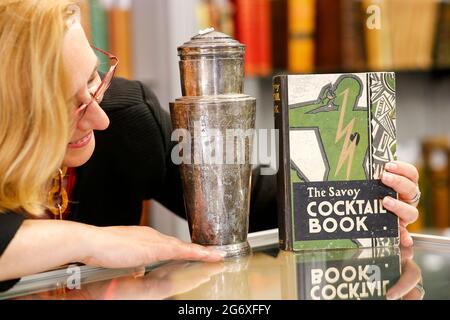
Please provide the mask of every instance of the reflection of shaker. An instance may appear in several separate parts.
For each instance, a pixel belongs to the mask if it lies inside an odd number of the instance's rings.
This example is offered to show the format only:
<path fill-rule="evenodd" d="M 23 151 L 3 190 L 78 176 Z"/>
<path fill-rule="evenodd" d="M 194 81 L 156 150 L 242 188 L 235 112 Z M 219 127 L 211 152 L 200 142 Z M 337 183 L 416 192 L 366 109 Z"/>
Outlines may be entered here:
<path fill-rule="evenodd" d="M 181 84 L 183 96 L 170 104 L 171 117 L 174 129 L 186 129 L 188 134 L 189 149 L 182 149 L 183 161 L 180 166 L 186 212 L 192 241 L 204 245 L 215 246 L 227 252 L 227 256 L 239 255 L 249 253 L 250 249 L 247 240 L 250 194 L 251 170 L 250 156 L 255 122 L 256 100 L 242 93 L 244 76 L 244 46 L 237 41 L 222 33 L 210 29 L 194 37 L 188 42 L 178 48 Z"/>

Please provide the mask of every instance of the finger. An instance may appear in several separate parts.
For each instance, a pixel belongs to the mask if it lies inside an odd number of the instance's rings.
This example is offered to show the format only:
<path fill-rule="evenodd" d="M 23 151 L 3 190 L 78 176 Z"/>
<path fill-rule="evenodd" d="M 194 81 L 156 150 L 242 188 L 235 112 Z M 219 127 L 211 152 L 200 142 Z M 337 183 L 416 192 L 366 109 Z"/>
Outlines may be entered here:
<path fill-rule="evenodd" d="M 158 261 L 175 259 L 180 260 L 197 260 L 209 262 L 214 262 L 222 260 L 225 257 L 226 253 L 222 251 L 215 250 L 197 244 L 187 243 L 182 241 L 176 238 L 159 233 L 157 235 L 161 244 L 157 246 L 157 252 L 155 253 Z M 151 246 L 151 250 L 155 250 L 155 246 Z"/>
<path fill-rule="evenodd" d="M 421 274 L 420 270 L 416 264 L 412 260 L 408 260 L 405 264 L 403 268 L 403 272 L 400 277 L 398 281 L 387 291 L 386 298 L 389 300 L 395 300 L 400 298 L 412 290 L 415 286 L 421 279 Z"/>
<path fill-rule="evenodd" d="M 382 176 L 381 180 L 385 185 L 390 187 L 394 189 L 398 193 L 401 199 L 406 200 L 410 200 L 414 198 L 417 194 L 418 190 L 417 184 L 405 177 L 400 175 L 387 172 L 384 172 Z"/>
<path fill-rule="evenodd" d="M 390 172 L 396 174 L 403 176 L 404 176 L 413 182 L 417 184 L 419 179 L 419 174 L 417 169 L 414 165 L 407 163 L 399 161 L 391 161 L 385 165 L 385 169 Z"/>
<path fill-rule="evenodd" d="M 413 246 L 405 246 L 403 245 L 401 249 L 401 258 L 403 263 L 407 260 L 412 260 L 414 257 L 414 253 L 412 247 Z M 408 236 L 410 236 L 408 231 L 405 229 L 408 234 Z M 411 239 L 411 245 L 412 243 L 412 237 Z M 402 229 L 401 232 L 402 234 Z"/>
<path fill-rule="evenodd" d="M 423 294 L 418 288 L 414 287 L 413 289 L 403 296 L 403 300 L 423 300 Z"/>
<path fill-rule="evenodd" d="M 418 209 L 410 205 L 399 200 L 393 198 L 388 196 L 383 199 L 383 207 L 397 215 L 400 219 L 403 225 L 405 226 L 416 221 L 418 217 Z"/>
<path fill-rule="evenodd" d="M 175 258 L 185 260 L 197 260 L 209 262 L 214 262 L 222 260 L 226 254 L 225 252 L 215 250 L 202 246 L 195 244 L 191 244 L 182 242 L 176 246 L 176 250 L 177 254 Z"/>
<path fill-rule="evenodd" d="M 411 248 L 413 244 L 413 240 L 408 231 L 404 226 L 400 226 L 400 244 L 406 248 Z M 409 253 L 410 252 L 405 252 L 405 255 Z M 412 251 L 411 249 L 411 253 L 412 255 Z"/>

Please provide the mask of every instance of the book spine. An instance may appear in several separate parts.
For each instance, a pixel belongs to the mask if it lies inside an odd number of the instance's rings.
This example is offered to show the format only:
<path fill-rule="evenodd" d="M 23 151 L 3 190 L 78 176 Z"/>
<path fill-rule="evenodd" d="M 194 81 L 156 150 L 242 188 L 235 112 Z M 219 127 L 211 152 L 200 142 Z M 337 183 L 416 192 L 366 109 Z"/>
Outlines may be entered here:
<path fill-rule="evenodd" d="M 127 0 L 120 1 L 108 11 L 110 38 L 110 46 L 112 53 L 118 57 L 120 61 L 116 71 L 116 75 L 122 77 L 129 79 L 132 79 L 131 43 L 130 20 L 130 12 L 131 2 Z"/>
<path fill-rule="evenodd" d="M 272 39 L 271 28 L 270 24 L 271 8 L 269 0 L 258 0 L 258 12 L 259 20 L 258 18 L 259 29 L 257 42 L 259 46 L 258 50 L 259 56 L 258 63 L 259 61 L 259 68 L 258 72 L 260 76 L 267 76 L 271 73 L 272 69 L 272 58 L 271 43 Z"/>
<path fill-rule="evenodd" d="M 108 17 L 105 8 L 102 3 L 98 0 L 90 0 L 89 3 L 89 12 L 91 32 L 91 36 L 93 45 L 101 49 L 106 51 L 110 50 L 109 46 L 108 25 Z M 99 68 L 101 72 L 108 72 L 109 60 L 105 55 L 99 55 L 100 63 Z"/>
<path fill-rule="evenodd" d="M 316 0 L 316 7 L 317 16 L 316 21 L 316 34 L 315 41 L 316 47 L 315 54 L 316 68 L 320 71 L 328 71 L 339 70 L 341 63 L 341 49 L 342 45 L 341 34 L 341 17 L 339 13 L 341 12 L 341 1 L 339 0 L 330 1 L 326 0 Z"/>
<path fill-rule="evenodd" d="M 278 214 L 279 242 L 280 248 L 284 250 L 293 250 L 292 223 L 291 193 L 290 182 L 290 168 L 289 145 L 289 124 L 288 115 L 289 111 L 288 102 L 287 82 L 288 80 L 287 76 L 275 76 L 273 82 L 273 93 L 274 107 L 275 129 L 280 131 L 279 140 L 279 169 L 277 173 L 277 204 Z"/>
<path fill-rule="evenodd" d="M 386 19 L 381 20 L 379 28 L 372 26 L 370 28 L 366 25 L 364 28 L 365 32 L 364 36 L 365 38 L 367 58 L 367 65 L 370 70 L 376 70 L 389 69 L 393 67 L 392 57 L 391 38 L 389 34 L 391 30 L 390 25 L 390 19 Z M 387 2 L 377 2 L 376 7 L 379 11 L 381 17 L 388 17 L 389 12 Z M 368 12 L 368 9 L 373 6 L 373 0 L 362 0 L 362 7 L 364 12 Z M 369 15 L 368 21 L 370 21 L 370 17 Z"/>
<path fill-rule="evenodd" d="M 435 37 L 434 60 L 434 64 L 436 68 L 450 68 L 450 0 L 440 2 L 439 13 L 438 24 Z"/>
<path fill-rule="evenodd" d="M 360 2 L 353 0 L 341 0 L 341 36 L 342 40 L 341 47 L 342 52 L 341 61 L 344 70 L 349 71 L 358 71 L 366 69 L 366 56 L 364 43 L 364 39 L 365 17 L 362 10 Z"/>
<path fill-rule="evenodd" d="M 288 68 L 291 73 L 308 73 L 313 71 L 315 64 L 314 60 L 315 44 L 314 38 L 315 26 L 315 0 L 288 0 Z"/>
<path fill-rule="evenodd" d="M 251 0 L 236 0 L 235 4 L 237 41 L 238 40 L 245 45 L 245 72 L 246 76 L 254 76 L 258 75 L 259 70 L 258 63 L 259 65 L 258 40 L 257 42 L 259 32 L 258 27 L 258 15 L 255 15 L 255 3 Z"/>
<path fill-rule="evenodd" d="M 81 24 L 85 33 L 86 36 L 89 42 L 91 42 L 91 30 L 89 14 L 89 7 L 88 0 L 81 0 L 79 4 L 81 16 Z"/>
<path fill-rule="evenodd" d="M 288 28 L 286 16 L 287 16 L 287 0 L 272 0 L 271 3 L 271 14 L 272 36 L 272 65 L 274 69 L 279 70 L 287 70 L 287 38 L 287 30 Z"/>

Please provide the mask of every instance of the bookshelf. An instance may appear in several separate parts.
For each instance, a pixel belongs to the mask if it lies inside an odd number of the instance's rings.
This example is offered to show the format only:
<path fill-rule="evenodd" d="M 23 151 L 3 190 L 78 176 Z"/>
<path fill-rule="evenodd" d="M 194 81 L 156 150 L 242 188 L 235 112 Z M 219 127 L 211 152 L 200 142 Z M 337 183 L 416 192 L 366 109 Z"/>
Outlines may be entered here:
<path fill-rule="evenodd" d="M 176 47 L 188 40 L 201 29 L 212 26 L 235 37 L 247 45 L 247 52 L 245 92 L 257 98 L 257 110 L 256 127 L 261 128 L 273 128 L 272 92 L 272 75 L 283 73 L 353 72 L 374 70 L 397 71 L 398 141 L 398 158 L 422 166 L 422 142 L 427 138 L 437 136 L 450 138 L 450 107 L 450 0 L 391 0 L 387 1 L 369 0 L 84 0 L 88 11 L 94 2 L 101 5 L 107 17 L 111 10 L 121 10 L 128 24 L 122 26 L 129 33 L 122 34 L 126 39 L 129 61 L 126 77 L 139 80 L 151 87 L 158 97 L 162 107 L 168 110 L 168 103 L 181 95 Z M 163 232 L 188 240 L 189 236 L 186 224 L 157 205 L 152 204 L 151 224 Z M 372 11 L 367 14 L 367 9 L 371 4 L 381 8 L 382 26 L 391 25 L 389 30 L 366 30 L 364 26 Z M 96 28 L 96 22 L 90 18 L 89 32 Z"/>

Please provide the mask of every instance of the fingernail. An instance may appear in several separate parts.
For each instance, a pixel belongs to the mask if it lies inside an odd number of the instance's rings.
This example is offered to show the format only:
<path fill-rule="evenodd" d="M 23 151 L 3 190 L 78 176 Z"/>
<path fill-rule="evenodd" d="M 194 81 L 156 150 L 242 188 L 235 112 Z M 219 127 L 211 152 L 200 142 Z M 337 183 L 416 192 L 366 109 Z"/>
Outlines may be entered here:
<path fill-rule="evenodd" d="M 385 165 L 385 169 L 389 170 L 390 171 L 395 171 L 397 168 L 397 164 L 393 163 L 394 162 L 390 162 Z"/>
<path fill-rule="evenodd" d="M 221 256 L 222 258 L 226 256 L 227 254 L 227 252 L 223 251 L 216 250 L 213 252 Z"/>
<path fill-rule="evenodd" d="M 393 181 L 393 175 L 387 172 L 384 172 L 382 176 L 382 180 L 385 182 L 389 182 L 388 183 Z"/>
<path fill-rule="evenodd" d="M 395 203 L 394 199 L 392 199 L 392 198 L 388 196 L 383 199 L 383 206 L 386 207 L 390 208 L 394 207 Z"/>
<path fill-rule="evenodd" d="M 219 256 L 223 258 L 227 253 L 224 251 L 209 249 L 202 249 L 202 251 L 203 255 L 208 256 Z"/>

